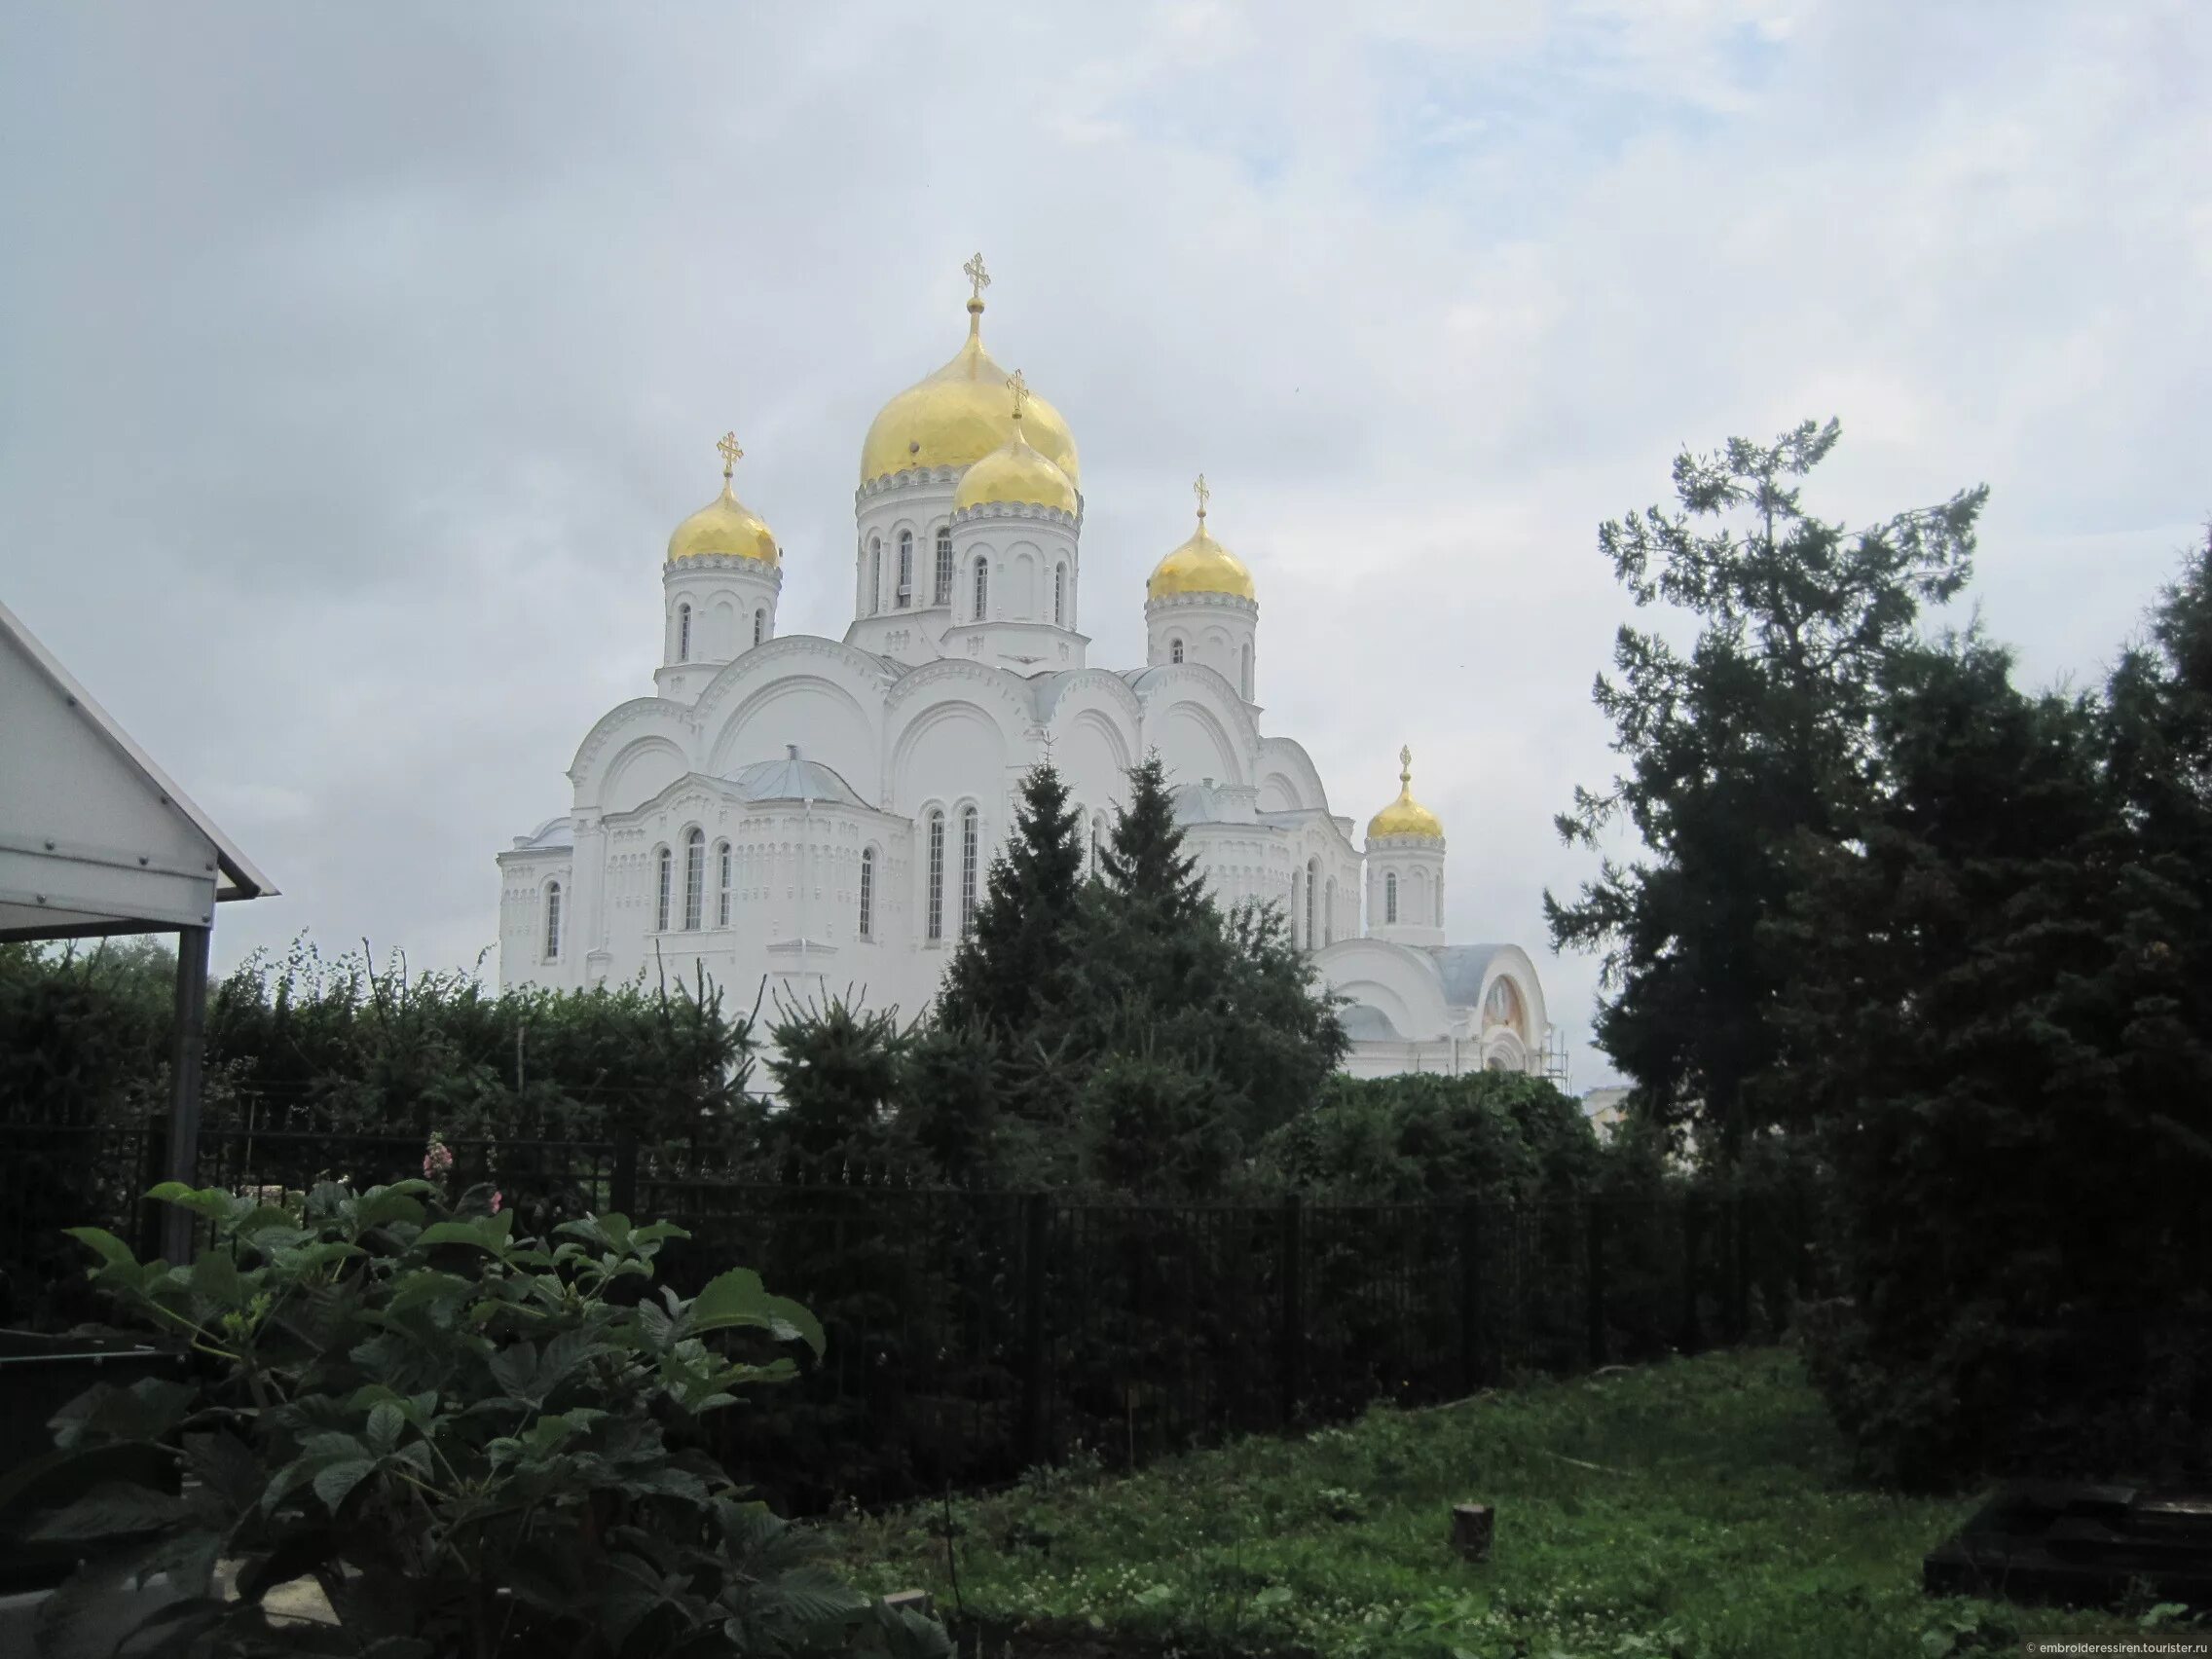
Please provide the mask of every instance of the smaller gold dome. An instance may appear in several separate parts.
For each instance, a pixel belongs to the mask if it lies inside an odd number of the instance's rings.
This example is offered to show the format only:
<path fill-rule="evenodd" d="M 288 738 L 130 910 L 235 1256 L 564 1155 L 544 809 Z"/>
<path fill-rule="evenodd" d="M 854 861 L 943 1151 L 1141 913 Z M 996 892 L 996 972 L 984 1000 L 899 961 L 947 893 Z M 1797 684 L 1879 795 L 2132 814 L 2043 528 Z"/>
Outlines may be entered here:
<path fill-rule="evenodd" d="M 1201 473 L 1195 486 L 1198 500 L 1197 529 L 1191 536 L 1162 559 L 1147 580 L 1148 599 L 1194 594 L 1223 594 L 1256 601 L 1256 588 L 1249 569 L 1210 535 L 1206 527 L 1206 505 L 1210 493 Z"/>
<path fill-rule="evenodd" d="M 735 498 L 731 481 L 735 461 L 744 455 L 732 434 L 726 434 L 718 446 L 724 458 L 723 487 L 719 498 L 683 520 L 670 536 L 666 558 L 672 562 L 694 557 L 720 555 L 746 557 L 771 565 L 780 564 L 780 550 L 768 526 Z"/>
<path fill-rule="evenodd" d="M 1030 394 L 1018 369 L 1008 383 L 1013 402 L 1013 433 L 1006 443 L 968 467 L 956 491 L 954 500 L 955 512 L 987 503 L 1031 504 L 1052 507 L 1072 515 L 1077 511 L 1077 493 L 1064 470 L 1029 444 L 1024 428 L 1023 410 Z"/>
<path fill-rule="evenodd" d="M 1390 836 L 1419 836 L 1442 840 L 1444 836 L 1443 827 L 1436 815 L 1414 799 L 1410 792 L 1411 760 L 1410 746 L 1401 750 L 1401 790 L 1397 798 L 1371 819 L 1366 832 L 1369 839 Z"/>

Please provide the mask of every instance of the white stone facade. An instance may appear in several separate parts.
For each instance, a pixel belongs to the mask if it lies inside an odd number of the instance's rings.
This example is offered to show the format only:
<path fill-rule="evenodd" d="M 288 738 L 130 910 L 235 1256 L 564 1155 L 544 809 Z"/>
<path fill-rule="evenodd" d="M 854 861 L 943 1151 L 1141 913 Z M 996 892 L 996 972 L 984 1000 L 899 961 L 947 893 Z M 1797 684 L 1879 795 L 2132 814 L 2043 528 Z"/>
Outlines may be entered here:
<path fill-rule="evenodd" d="M 927 1007 L 1013 820 L 1021 776 L 1049 752 L 1094 839 L 1104 838 L 1133 764 L 1158 751 L 1203 876 L 1219 901 L 1278 903 L 1328 983 L 1352 998 L 1353 1072 L 1541 1067 L 1548 1028 L 1534 964 L 1515 946 L 1445 946 L 1442 836 L 1381 835 L 1360 846 L 1297 741 L 1263 732 L 1256 695 L 1259 605 L 1238 593 L 1172 593 L 1147 601 L 1148 665 L 1118 670 L 1089 667 L 1080 621 L 1082 509 L 990 501 L 955 510 L 962 466 L 919 466 L 864 482 L 855 497 L 855 616 L 842 641 L 777 631 L 781 564 L 747 555 L 671 556 L 662 571 L 667 618 L 653 694 L 617 705 L 588 731 L 569 766 L 569 809 L 501 852 L 500 983 L 569 987 L 705 969 L 740 1011 L 761 994 L 857 993 L 912 1014 Z"/>

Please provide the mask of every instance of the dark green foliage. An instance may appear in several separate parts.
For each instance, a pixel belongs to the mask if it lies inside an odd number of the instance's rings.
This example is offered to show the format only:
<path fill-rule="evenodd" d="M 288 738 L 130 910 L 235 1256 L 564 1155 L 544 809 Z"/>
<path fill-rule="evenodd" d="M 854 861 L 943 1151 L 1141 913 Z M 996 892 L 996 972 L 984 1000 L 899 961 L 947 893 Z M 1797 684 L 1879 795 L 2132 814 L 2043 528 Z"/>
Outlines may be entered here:
<path fill-rule="evenodd" d="M 0 1489 L 0 1515 L 38 1511 L 38 1536 L 107 1542 L 40 1611 L 40 1651 L 56 1659 L 115 1651 L 193 1657 L 346 1653 L 395 1659 L 557 1653 L 696 1656 L 866 1651 L 940 1659 L 948 1644 L 929 1622 L 886 1611 L 823 1568 L 807 1542 L 697 1452 L 672 1449 L 664 1425 L 681 1427 L 797 1370 L 778 1349 L 801 1341 L 820 1356 L 824 1334 L 805 1308 L 767 1293 L 750 1271 L 725 1271 L 689 1299 L 648 1292 L 659 1248 L 682 1230 L 608 1215 L 563 1224 L 553 1244 L 512 1236 L 512 1214 L 443 1213 L 427 1182 L 351 1192 L 328 1185 L 282 1204 L 169 1185 L 155 1192 L 211 1226 L 210 1244 L 191 1267 L 141 1261 L 99 1229 L 76 1230 L 99 1260 L 93 1282 L 134 1319 L 189 1344 L 206 1359 L 204 1387 L 158 1380 L 94 1387 L 56 1418 L 57 1451 Z M 319 1587 L 339 1624 L 271 1619 L 266 1594 L 303 1576 Z M 114 1476 L 120 1453 L 192 1479 L 146 1484 Z M 161 1571 L 168 1588 L 153 1598 L 124 1593 L 134 1577 Z M 236 1562 L 237 1600 L 224 1600 L 213 1579 L 217 1561 Z"/>
<path fill-rule="evenodd" d="M 1408 1202 L 1473 1196 L 1529 1200 L 1571 1197 L 1594 1186 L 1604 1163 L 1599 1145 L 1577 1103 L 1547 1080 L 1515 1074 L 1484 1072 L 1453 1077 L 1419 1074 L 1369 1080 L 1334 1077 L 1319 1107 L 1276 1130 L 1264 1144 L 1258 1165 L 1264 1178 L 1325 1200 L 1344 1202 Z"/>
<path fill-rule="evenodd" d="M 1069 980 L 1068 968 L 1084 854 L 1078 814 L 1068 804 L 1068 791 L 1050 761 L 1038 764 L 1025 777 L 1012 835 L 989 868 L 986 890 L 949 966 L 937 1004 L 939 1019 L 954 1027 L 976 1027 L 1003 1042 L 1020 1043 L 1047 1014 L 1064 1003 Z"/>
<path fill-rule="evenodd" d="M 10 1123 L 76 1124 L 96 1116 L 129 1121 L 163 1096 L 169 1062 L 175 954 L 152 940 L 121 939 L 58 946 L 0 942 L 0 1098 Z"/>
<path fill-rule="evenodd" d="M 1727 1161 L 1777 1109 L 1758 1088 L 1781 1050 L 1772 1011 L 1790 978 L 1790 961 L 1760 931 L 1786 908 L 1796 884 L 1788 850 L 1799 833 L 1830 833 L 1851 823 L 1865 795 L 1865 734 L 1886 666 L 1910 638 L 1920 605 L 1951 598 L 1965 582 L 1984 488 L 1855 533 L 1804 513 L 1798 482 L 1831 451 L 1840 432 L 1807 423 L 1766 447 L 1735 439 L 1717 456 L 1679 455 L 1673 469 L 1679 513 L 1651 510 L 1602 527 L 1599 544 L 1640 607 L 1659 602 L 1688 611 L 1700 630 L 1686 655 L 1658 633 L 1622 628 L 1614 653 L 1619 680 L 1600 676 L 1594 693 L 1628 767 L 1603 794 L 1581 790 L 1558 826 L 1566 839 L 1592 844 L 1608 824 L 1624 819 L 1648 850 L 1647 862 L 1605 866 L 1572 902 L 1544 899 L 1554 945 L 1604 951 L 1606 992 L 1596 1020 L 1597 1042 L 1640 1086 L 1644 1109 L 1669 1122 L 1694 1122 L 1710 1151 Z"/>
<path fill-rule="evenodd" d="M 1161 761 L 1154 753 L 1129 771 L 1131 803 L 1119 814 L 1109 841 L 1100 849 L 1100 873 L 1105 883 L 1155 928 L 1164 933 L 1192 918 L 1210 903 L 1196 870 L 1196 857 L 1185 853 Z"/>
<path fill-rule="evenodd" d="M 1015 830 L 928 1024 L 908 1034 L 842 1009 L 799 1011 L 775 1028 L 785 1059 L 774 1064 L 792 1112 L 825 1127 L 806 1134 L 810 1155 L 871 1159 L 892 1151 L 920 1159 L 937 1178 L 966 1184 L 1093 1187 L 1189 1196 L 1222 1191 L 1263 1137 L 1312 1103 L 1347 1047 L 1333 1005 L 1317 992 L 1310 964 L 1275 910 L 1247 907 L 1223 915 L 1205 895 L 1184 843 L 1157 756 L 1130 772 L 1131 800 L 1101 854 L 1099 878 L 1081 884 L 1078 826 L 1055 772 L 1042 765 L 1028 776 Z M 793 1090 L 817 1080 L 842 1103 L 832 1110 Z M 896 1122 L 885 1140 L 884 1103 Z"/>
<path fill-rule="evenodd" d="M 328 961 L 303 940 L 279 964 L 256 954 L 209 992 L 203 1105 L 208 1124 L 349 1132 L 606 1139 L 624 1127 L 649 1141 L 738 1134 L 751 1112 L 752 1021 L 726 1012 L 720 990 L 703 981 L 648 990 L 640 984 L 573 992 L 524 990 L 494 994 L 469 975 L 408 972 L 399 960 L 380 970 L 363 954 Z M 134 1123 L 165 1103 L 174 957 L 151 942 L 73 951 L 0 946 L 0 1095 L 11 1121 Z"/>
<path fill-rule="evenodd" d="M 1084 1177 L 1102 1188 L 1159 1198 L 1206 1196 L 1219 1193 L 1241 1151 L 1234 1124 L 1218 1106 L 1223 1090 L 1217 1080 L 1172 1061 L 1142 1054 L 1112 1054 L 1092 1071 L 1084 1088 L 1079 1109 Z"/>
<path fill-rule="evenodd" d="M 2188 641 L 2206 602 L 2202 560 L 2160 610 L 2157 650 L 2125 659 L 2106 699 L 2025 695 L 2011 685 L 2008 654 L 1971 637 L 1901 661 L 1877 725 L 1881 796 L 1854 837 L 1805 849 L 1806 883 L 1778 937 L 1804 964 L 1788 1015 L 1806 1060 L 1792 1072 L 1838 1185 L 1851 1302 L 1824 1311 L 1812 1349 L 1818 1378 L 1871 1466 L 1893 1479 L 1926 1483 L 1970 1479 L 1993 1468 L 2167 1478 L 2212 1472 L 2212 1308 L 2199 1266 L 2212 1252 L 2201 1196 L 2212 1176 L 2204 915 L 2204 793 L 2184 760 L 2201 731 Z"/>
<path fill-rule="evenodd" d="M 810 1179 L 837 1178 L 841 1162 L 876 1163 L 892 1152 L 891 1116 L 903 1080 L 909 1038 L 894 1011 L 867 1012 L 849 997 L 832 996 L 819 1003 L 780 1006 L 770 1032 L 773 1048 L 768 1064 L 784 1105 L 763 1125 L 763 1143 L 773 1159 L 793 1161 L 794 1173 Z"/>

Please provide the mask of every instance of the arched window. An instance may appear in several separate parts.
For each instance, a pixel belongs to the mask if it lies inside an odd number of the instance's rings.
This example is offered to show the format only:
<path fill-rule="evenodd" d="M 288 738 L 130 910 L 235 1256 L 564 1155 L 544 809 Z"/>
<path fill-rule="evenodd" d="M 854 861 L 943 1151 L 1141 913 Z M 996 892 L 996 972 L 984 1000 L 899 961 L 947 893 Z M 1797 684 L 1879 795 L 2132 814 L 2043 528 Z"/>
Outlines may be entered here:
<path fill-rule="evenodd" d="M 1065 625 L 1065 601 L 1066 568 L 1063 564 L 1055 567 L 1054 579 L 1053 617 L 1055 625 Z"/>
<path fill-rule="evenodd" d="M 954 570 L 951 536 L 947 527 L 940 527 L 936 534 L 935 550 L 935 575 L 933 604 L 940 606 L 950 606 Z"/>
<path fill-rule="evenodd" d="M 717 927 L 727 928 L 731 921 L 733 875 L 733 855 L 730 843 L 725 840 L 718 844 L 718 881 Z"/>
<path fill-rule="evenodd" d="M 1178 638 L 1170 641 L 1170 660 L 1172 664 L 1182 664 L 1185 660 L 1185 648 L 1183 641 Z"/>
<path fill-rule="evenodd" d="M 911 531 L 902 531 L 899 537 L 897 577 L 896 606 L 901 608 L 908 608 L 912 593 L 913 538 Z"/>
<path fill-rule="evenodd" d="M 1334 914 L 1337 904 L 1337 881 L 1332 877 L 1327 881 L 1323 910 L 1323 927 L 1322 941 L 1324 946 L 1333 943 Z"/>
<path fill-rule="evenodd" d="M 1304 941 L 1308 949 L 1315 948 L 1317 937 L 1316 914 L 1317 889 L 1319 881 L 1319 866 L 1317 858 L 1309 862 L 1305 882 Z"/>
<path fill-rule="evenodd" d="M 756 610 L 753 626 L 753 644 L 756 646 L 763 642 L 765 626 L 765 611 L 762 608 Z"/>
<path fill-rule="evenodd" d="M 862 853 L 859 876 L 859 899 L 858 937 L 865 940 L 873 939 L 873 906 L 875 853 L 873 848 L 866 848 Z"/>
<path fill-rule="evenodd" d="M 988 568 L 986 559 L 978 558 L 975 566 L 974 586 L 974 620 L 980 621 L 986 618 L 988 596 Z"/>
<path fill-rule="evenodd" d="M 687 662 L 690 654 L 692 608 L 688 602 L 680 604 L 678 613 L 678 629 L 677 661 Z"/>
<path fill-rule="evenodd" d="M 940 810 L 933 810 L 929 817 L 927 854 L 926 938 L 933 942 L 943 938 L 943 890 L 945 840 L 944 813 Z"/>
<path fill-rule="evenodd" d="M 686 931 L 697 931 L 702 925 L 703 897 L 705 876 L 705 838 L 702 830 L 695 827 L 685 836 L 685 855 L 683 926 Z"/>
<path fill-rule="evenodd" d="M 1240 678 L 1241 695 L 1247 701 L 1251 701 L 1253 696 L 1253 648 L 1250 642 L 1246 642 L 1241 648 L 1240 659 L 1241 663 Z"/>
<path fill-rule="evenodd" d="M 970 806 L 962 810 L 961 887 L 960 911 L 961 936 L 965 939 L 972 930 L 977 899 L 977 886 L 979 834 L 979 824 L 977 808 Z"/>
<path fill-rule="evenodd" d="M 562 886 L 557 879 L 546 884 L 544 902 L 544 934 L 543 960 L 550 962 L 558 961 L 560 954 L 562 919 Z"/>
<path fill-rule="evenodd" d="M 1385 924 L 1395 924 L 1398 919 L 1398 880 L 1395 872 L 1385 873 L 1384 887 L 1385 908 Z"/>
<path fill-rule="evenodd" d="M 880 610 L 881 581 L 881 546 L 879 537 L 870 537 L 867 571 L 867 593 L 865 609 L 866 613 L 872 614 Z"/>
<path fill-rule="evenodd" d="M 655 931 L 666 932 L 670 927 L 673 873 L 673 858 L 671 850 L 664 845 L 657 851 Z"/>
<path fill-rule="evenodd" d="M 1503 1026 L 1518 1030 L 1522 1023 L 1522 1004 L 1517 989 L 1510 980 L 1502 977 L 1494 981 L 1485 998 L 1483 1014 L 1485 1026 Z"/>

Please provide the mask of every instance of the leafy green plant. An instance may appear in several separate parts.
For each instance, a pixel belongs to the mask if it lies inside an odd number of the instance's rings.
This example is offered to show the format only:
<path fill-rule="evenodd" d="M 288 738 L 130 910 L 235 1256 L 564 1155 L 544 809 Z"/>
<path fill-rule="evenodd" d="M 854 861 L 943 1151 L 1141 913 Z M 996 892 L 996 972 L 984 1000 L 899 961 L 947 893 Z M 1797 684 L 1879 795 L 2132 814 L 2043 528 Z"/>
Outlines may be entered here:
<path fill-rule="evenodd" d="M 211 1242 L 192 1265 L 139 1261 L 123 1241 L 93 1227 L 72 1230 L 99 1258 L 92 1281 L 133 1317 L 190 1343 L 209 1380 L 95 1386 L 56 1418 L 57 1451 L 11 1479 L 0 1503 L 74 1492 L 38 1535 L 103 1545 L 41 1609 L 42 1654 L 492 1656 L 533 1654 L 695 1656 L 865 1651 L 935 1659 L 949 1650 L 939 1627 L 852 1591 L 815 1559 L 811 1539 L 750 1500 L 701 1453 L 670 1444 L 698 1415 L 738 1405 L 745 1390 L 796 1375 L 792 1345 L 822 1350 L 822 1329 L 804 1307 L 768 1293 L 750 1270 L 723 1272 L 690 1300 L 649 1285 L 659 1248 L 682 1231 L 607 1214 L 562 1224 L 551 1242 L 514 1237 L 514 1214 L 447 1213 L 427 1181 L 352 1192 L 327 1183 L 281 1206 L 168 1183 L 153 1193 L 208 1223 Z M 274 1615 L 269 1593 L 305 1577 L 318 1586 L 330 1615 L 306 1621 Z M 180 1478 L 168 1487 L 117 1477 L 151 1456 Z M 121 1593 L 164 1574 L 166 1596 Z"/>

